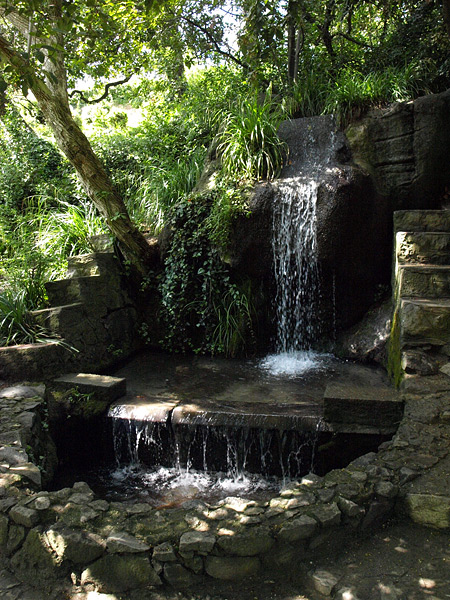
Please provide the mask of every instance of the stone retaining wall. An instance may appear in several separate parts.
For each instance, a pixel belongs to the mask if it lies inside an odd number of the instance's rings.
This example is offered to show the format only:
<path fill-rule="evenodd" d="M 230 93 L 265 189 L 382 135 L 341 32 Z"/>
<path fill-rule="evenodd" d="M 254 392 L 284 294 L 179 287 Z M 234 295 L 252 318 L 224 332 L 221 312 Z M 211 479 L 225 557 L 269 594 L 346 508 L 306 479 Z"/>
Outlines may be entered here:
<path fill-rule="evenodd" d="M 129 504 L 98 499 L 86 483 L 78 481 L 73 487 L 51 492 L 41 490 L 43 469 L 54 468 L 54 453 L 46 432 L 44 389 L 21 386 L 0 391 L 0 551 L 18 577 L 44 589 L 59 579 L 108 593 L 118 593 L 165 584 L 184 589 L 204 576 L 233 581 L 265 570 L 283 570 L 342 541 L 346 537 L 376 524 L 398 507 L 417 521 L 437 527 L 450 527 L 450 499 L 446 496 L 411 492 L 410 486 L 448 459 L 450 435 L 449 378 L 442 380 L 444 390 L 424 399 L 424 393 L 407 395 L 405 417 L 393 441 L 382 444 L 378 453 L 370 453 L 354 461 L 345 469 L 332 471 L 323 477 L 310 475 L 286 487 L 269 502 L 230 497 L 212 505 L 194 500 L 175 508 L 157 509 L 146 503 Z M 40 469 L 31 460 L 42 463 Z"/>

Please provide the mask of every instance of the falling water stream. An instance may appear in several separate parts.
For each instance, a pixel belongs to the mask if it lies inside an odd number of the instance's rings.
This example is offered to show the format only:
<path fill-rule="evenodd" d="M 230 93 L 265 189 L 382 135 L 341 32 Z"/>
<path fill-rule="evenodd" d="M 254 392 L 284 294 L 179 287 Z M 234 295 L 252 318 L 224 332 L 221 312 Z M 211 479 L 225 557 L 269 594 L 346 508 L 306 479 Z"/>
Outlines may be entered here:
<path fill-rule="evenodd" d="M 116 467 L 103 473 L 111 494 L 132 496 L 145 499 L 158 506 L 168 506 L 194 498 L 205 498 L 209 500 L 242 493 L 251 497 L 266 496 L 277 492 L 282 484 L 309 471 L 314 460 L 317 432 L 282 431 L 236 427 L 181 426 L 173 428 L 161 423 L 120 418 L 116 418 L 110 413 L 112 420 Z"/>
<path fill-rule="evenodd" d="M 275 302 L 276 334 L 275 354 L 268 355 L 261 363 L 261 367 L 273 374 L 289 376 L 300 375 L 318 366 L 325 357 L 312 350 L 320 337 L 321 325 L 318 310 L 320 295 L 320 277 L 317 252 L 317 233 L 316 212 L 318 189 L 324 175 L 329 167 L 334 147 L 334 135 L 330 134 L 329 143 L 324 146 L 317 143 L 314 129 L 310 129 L 305 139 L 302 160 L 293 177 L 281 179 L 277 185 L 273 210 L 272 243 L 276 295 Z"/>

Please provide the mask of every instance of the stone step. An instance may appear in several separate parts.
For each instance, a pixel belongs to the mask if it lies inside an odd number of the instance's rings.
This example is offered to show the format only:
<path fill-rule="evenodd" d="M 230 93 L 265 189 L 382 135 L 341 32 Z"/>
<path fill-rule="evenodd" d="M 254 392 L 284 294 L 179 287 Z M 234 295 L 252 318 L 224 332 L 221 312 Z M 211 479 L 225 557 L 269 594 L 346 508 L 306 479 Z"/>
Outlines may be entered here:
<path fill-rule="evenodd" d="M 100 287 L 105 285 L 105 278 L 98 276 L 75 277 L 68 279 L 57 280 L 48 282 L 45 285 L 49 301 L 52 306 L 58 306 L 82 302 L 86 287 L 90 293 L 95 293 Z"/>
<path fill-rule="evenodd" d="M 84 304 L 80 302 L 51 308 L 32 311 L 31 313 L 36 323 L 40 325 L 49 331 L 65 338 L 68 332 L 70 340 L 72 331 L 79 329 L 81 324 L 86 320 L 87 316 L 86 308 Z"/>
<path fill-rule="evenodd" d="M 423 232 L 450 232 L 450 210 L 403 210 L 394 212 L 394 231 Z"/>
<path fill-rule="evenodd" d="M 75 389 L 81 394 L 86 395 L 95 395 L 95 400 L 105 402 L 111 403 L 115 401 L 126 394 L 126 379 L 102 375 L 85 373 L 70 373 L 54 379 L 51 384 L 52 390 L 56 390 L 65 391 Z"/>
<path fill-rule="evenodd" d="M 398 296 L 404 298 L 408 297 L 429 298 L 450 298 L 450 266 L 420 265 L 401 265 L 398 269 L 397 281 L 398 289 Z"/>
<path fill-rule="evenodd" d="M 442 346 L 450 343 L 450 299 L 401 299 L 399 315 L 400 321 L 400 341 L 402 346 L 408 345 L 412 346 L 432 344 L 433 345 Z"/>
<path fill-rule="evenodd" d="M 327 386 L 324 395 L 324 402 L 323 406 L 325 423 L 336 423 L 355 424 L 395 430 L 402 418 L 403 412 L 403 403 L 398 393 L 393 388 L 340 384 L 334 383 Z"/>
<path fill-rule="evenodd" d="M 91 254 L 81 255 L 68 258 L 68 266 L 67 277 L 85 277 L 101 275 L 106 275 L 111 276 L 112 273 L 119 273 L 120 264 L 118 259 L 114 253 L 108 252 L 97 252 Z"/>
<path fill-rule="evenodd" d="M 103 275 L 95 275 L 93 276 L 75 277 L 67 279 L 52 281 L 45 284 L 49 300 L 52 306 L 66 305 L 80 302 L 84 302 L 88 306 L 92 306 L 96 304 L 98 309 L 100 305 L 113 309 L 121 307 L 127 304 L 127 300 L 124 296 L 119 286 L 114 286 L 110 285 L 111 279 Z"/>
<path fill-rule="evenodd" d="M 410 482 L 404 489 L 402 507 L 404 511 L 413 521 L 422 525 L 439 529 L 446 529 L 450 528 L 450 453 L 441 459 L 432 469 L 428 469 L 419 477 Z"/>
<path fill-rule="evenodd" d="M 396 233 L 396 261 L 397 265 L 408 264 L 445 265 L 450 265 L 450 233 L 438 232 L 406 232 L 402 231 Z"/>

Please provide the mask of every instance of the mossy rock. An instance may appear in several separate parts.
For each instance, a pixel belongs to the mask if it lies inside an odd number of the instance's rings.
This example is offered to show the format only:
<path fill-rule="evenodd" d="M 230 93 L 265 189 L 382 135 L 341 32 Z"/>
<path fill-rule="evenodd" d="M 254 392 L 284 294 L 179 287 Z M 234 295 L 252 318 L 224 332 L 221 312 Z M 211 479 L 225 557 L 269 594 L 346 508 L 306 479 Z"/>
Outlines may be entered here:
<path fill-rule="evenodd" d="M 51 420 L 57 420 L 71 416 L 88 420 L 103 415 L 107 410 L 110 404 L 110 400 L 106 399 L 98 398 L 94 392 L 88 394 L 82 393 L 75 387 L 65 391 L 51 391 L 48 396 L 49 412 Z"/>

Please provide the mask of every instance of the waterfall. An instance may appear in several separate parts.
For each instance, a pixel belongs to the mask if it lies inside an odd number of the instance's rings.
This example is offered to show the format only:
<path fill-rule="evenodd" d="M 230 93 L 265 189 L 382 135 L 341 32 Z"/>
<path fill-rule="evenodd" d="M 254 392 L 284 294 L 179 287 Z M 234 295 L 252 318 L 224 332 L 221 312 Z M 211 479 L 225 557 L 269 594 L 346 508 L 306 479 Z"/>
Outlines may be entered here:
<path fill-rule="evenodd" d="M 319 291 L 319 282 L 317 258 L 316 217 L 317 182 L 313 180 L 304 180 L 295 179 L 285 181 L 280 185 L 276 196 L 273 215 L 273 236 L 272 241 L 276 287 L 276 302 L 277 336 L 276 349 L 277 353 L 291 353 L 301 350 L 310 350 L 319 332 L 319 325 L 316 313 L 316 308 Z"/>
<path fill-rule="evenodd" d="M 330 166 L 335 144 L 335 138 L 332 121 L 317 119 L 304 119 L 303 129 L 296 132 L 296 144 L 292 165 L 286 167 L 283 177 L 277 182 L 273 208 L 272 241 L 274 276 L 276 287 L 275 307 L 276 325 L 276 354 L 266 357 L 261 363 L 261 367 L 276 375 L 300 375 L 321 363 L 323 359 L 313 349 L 322 332 L 318 308 L 320 297 L 320 283 L 318 257 L 316 206 L 319 186 Z"/>
<path fill-rule="evenodd" d="M 319 430 L 317 426 L 312 430 L 279 430 L 238 426 L 178 425 L 126 418 L 118 410 L 108 413 L 111 420 L 116 464 L 110 475 L 110 488 L 120 494 L 138 493 L 150 497 L 153 505 L 162 506 L 185 501 L 191 497 L 217 498 L 241 493 L 248 494 L 273 493 L 293 479 L 297 479 L 313 469 Z"/>

